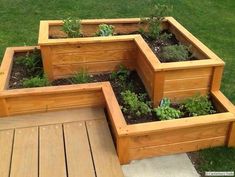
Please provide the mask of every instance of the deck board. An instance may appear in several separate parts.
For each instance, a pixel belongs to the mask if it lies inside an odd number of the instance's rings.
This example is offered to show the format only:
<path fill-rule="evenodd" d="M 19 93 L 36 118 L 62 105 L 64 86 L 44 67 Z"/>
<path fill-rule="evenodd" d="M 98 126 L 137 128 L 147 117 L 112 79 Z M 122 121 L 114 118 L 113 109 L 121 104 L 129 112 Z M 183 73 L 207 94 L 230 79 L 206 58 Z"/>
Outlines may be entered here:
<path fill-rule="evenodd" d="M 3 177 L 9 177 L 10 171 L 11 156 L 12 152 L 13 139 L 14 131 L 12 130 L 7 130 L 5 131 L 0 131 L 0 176 Z"/>
<path fill-rule="evenodd" d="M 62 125 L 60 124 L 56 124 L 58 125 L 54 125 L 44 126 L 40 127 L 40 135 L 39 142 L 40 146 L 39 157 L 39 177 L 67 177 L 66 170 L 65 156 L 64 145 L 63 136 Z"/>
<path fill-rule="evenodd" d="M 64 124 L 64 132 L 66 151 L 67 160 L 68 172 L 68 176 L 71 177 L 80 177 L 84 176 L 89 177 L 95 177 L 95 173 L 93 165 L 92 158 L 90 150 L 89 143 L 87 135 L 85 123 L 83 122 L 77 122 L 75 123 L 70 123 Z"/>
<path fill-rule="evenodd" d="M 14 146 L 13 147 L 12 161 L 10 177 L 38 177 L 38 129 L 37 127 L 33 127 L 31 128 L 19 129 L 15 130 Z"/>
<path fill-rule="evenodd" d="M 104 110 L 101 108 L 85 108 L 81 109 L 53 112 L 43 114 L 27 115 L 8 118 L 0 118 L 0 177 L 123 177 L 123 175 L 105 116 Z"/>
<path fill-rule="evenodd" d="M 87 121 L 86 125 L 87 125 L 88 134 L 92 151 L 94 161 L 94 165 L 96 170 L 97 177 L 123 177 L 123 175 L 115 149 L 109 129 L 106 121 L 102 120 L 99 120 L 95 121 Z"/>

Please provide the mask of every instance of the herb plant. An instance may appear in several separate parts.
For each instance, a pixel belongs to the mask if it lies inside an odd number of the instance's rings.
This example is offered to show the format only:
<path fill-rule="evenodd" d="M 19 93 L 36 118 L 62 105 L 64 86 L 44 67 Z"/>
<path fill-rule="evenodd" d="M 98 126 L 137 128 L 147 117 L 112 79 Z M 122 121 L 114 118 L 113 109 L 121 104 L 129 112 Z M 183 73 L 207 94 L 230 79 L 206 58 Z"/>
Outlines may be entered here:
<path fill-rule="evenodd" d="M 96 36 L 110 36 L 114 35 L 114 26 L 105 24 L 101 24 L 100 23 L 99 28 L 96 34 L 98 35 Z"/>
<path fill-rule="evenodd" d="M 155 113 L 157 117 L 159 117 L 160 120 L 169 120 L 178 118 L 182 115 L 181 111 L 174 108 L 170 107 L 171 103 L 170 99 L 166 98 L 163 98 L 161 102 L 159 107 L 158 108 L 154 108 L 153 110 Z"/>
<path fill-rule="evenodd" d="M 81 28 L 80 19 L 66 18 L 68 19 L 63 20 L 63 24 L 62 29 L 68 36 L 70 38 L 75 38 L 81 36 Z"/>
<path fill-rule="evenodd" d="M 41 51 L 39 49 L 35 48 L 32 52 L 27 52 L 25 56 L 21 56 L 16 58 L 16 64 L 21 65 L 23 65 L 26 69 L 28 74 L 31 75 L 41 75 L 42 73 L 42 66 Z"/>
<path fill-rule="evenodd" d="M 210 100 L 209 101 L 208 96 L 203 96 L 198 94 L 193 97 L 186 99 L 181 107 L 181 109 L 185 110 L 189 115 L 190 116 L 197 116 L 211 114 L 215 113 L 215 111 Z"/>
<path fill-rule="evenodd" d="M 174 45 L 166 46 L 162 48 L 162 51 L 160 55 L 161 59 L 166 62 L 183 61 L 187 60 L 189 56 L 189 48 L 187 46 L 179 44 L 180 45 Z"/>
<path fill-rule="evenodd" d="M 127 90 L 123 92 L 121 92 L 121 96 L 123 100 L 124 104 L 124 107 L 121 109 L 125 112 L 129 112 L 133 115 L 136 116 L 147 115 L 151 113 L 151 110 L 148 104 L 144 102 L 139 99 L 138 95 L 133 92 L 129 91 L 131 90 Z"/>
<path fill-rule="evenodd" d="M 75 75 L 71 78 L 71 82 L 74 84 L 88 83 L 90 81 L 90 77 L 86 70 L 83 70 L 79 72 L 74 74 Z"/>
<path fill-rule="evenodd" d="M 35 77 L 33 77 L 29 79 L 24 79 L 22 85 L 23 83 L 23 87 L 28 88 L 37 87 L 50 86 L 50 82 L 48 80 L 46 76 L 41 77 L 37 76 Z"/>
<path fill-rule="evenodd" d="M 173 8 L 166 5 L 156 4 L 158 5 L 154 5 L 154 7 L 151 13 L 149 18 L 146 19 L 142 19 L 142 22 L 147 23 L 148 27 L 148 29 L 146 33 L 145 31 L 145 35 L 152 39 L 153 40 L 155 40 L 159 38 L 161 31 L 161 26 L 160 28 L 161 23 L 165 16 L 167 16 L 172 12 Z"/>

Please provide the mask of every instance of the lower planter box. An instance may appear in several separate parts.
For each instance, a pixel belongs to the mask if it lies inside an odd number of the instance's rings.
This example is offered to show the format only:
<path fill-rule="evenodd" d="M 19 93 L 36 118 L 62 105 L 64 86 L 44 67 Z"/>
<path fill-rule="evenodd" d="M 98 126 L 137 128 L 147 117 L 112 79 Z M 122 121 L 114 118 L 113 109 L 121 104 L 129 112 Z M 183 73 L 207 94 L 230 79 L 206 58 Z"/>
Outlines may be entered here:
<path fill-rule="evenodd" d="M 38 112 L 44 112 L 56 110 L 83 107 L 87 107 L 96 106 L 106 108 L 110 122 L 117 151 L 120 161 L 123 165 L 131 160 L 144 158 L 154 156 L 193 151 L 205 148 L 224 145 L 235 146 L 234 136 L 235 136 L 235 115 L 234 107 L 220 91 L 212 91 L 211 94 L 213 98 L 214 104 L 220 113 L 211 115 L 180 119 L 165 121 L 127 125 L 113 91 L 109 82 L 105 82 L 64 86 L 60 86 L 20 89 L 8 90 L 8 84 L 12 63 L 6 61 L 11 61 L 14 52 L 25 52 L 33 49 L 33 47 L 25 48 L 8 48 L 0 70 L 1 91 L 0 89 L 0 117 L 5 116 Z M 6 60 L 7 56 L 11 58 Z"/>

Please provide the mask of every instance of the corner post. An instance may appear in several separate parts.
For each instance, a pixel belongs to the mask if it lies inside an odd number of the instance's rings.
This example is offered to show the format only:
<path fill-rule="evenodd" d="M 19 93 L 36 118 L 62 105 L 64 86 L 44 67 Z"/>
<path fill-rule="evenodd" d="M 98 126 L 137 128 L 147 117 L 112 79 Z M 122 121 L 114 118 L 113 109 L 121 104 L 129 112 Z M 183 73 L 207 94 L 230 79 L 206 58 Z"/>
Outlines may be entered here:
<path fill-rule="evenodd" d="M 118 157 L 119 157 L 120 164 L 128 164 L 130 162 L 129 155 L 129 138 L 127 137 L 117 137 L 117 141 L 116 145 Z"/>
<path fill-rule="evenodd" d="M 40 46 L 42 56 L 43 64 L 44 72 L 45 72 L 48 79 L 50 81 L 54 80 L 54 78 L 52 64 L 53 57 L 50 46 Z"/>
<path fill-rule="evenodd" d="M 220 90 L 221 83 L 224 67 L 225 66 L 216 66 L 215 68 L 214 66 L 213 72 L 211 86 L 211 91 L 216 91 Z"/>
<path fill-rule="evenodd" d="M 154 76 L 154 84 L 153 93 L 154 91 L 153 96 L 153 102 L 154 106 L 158 106 L 160 102 L 164 95 L 164 91 L 165 77 L 165 72 L 163 71 L 161 72 L 156 72 Z"/>
<path fill-rule="evenodd" d="M 232 122 L 231 125 L 228 138 L 228 147 L 235 147 L 235 122 Z"/>

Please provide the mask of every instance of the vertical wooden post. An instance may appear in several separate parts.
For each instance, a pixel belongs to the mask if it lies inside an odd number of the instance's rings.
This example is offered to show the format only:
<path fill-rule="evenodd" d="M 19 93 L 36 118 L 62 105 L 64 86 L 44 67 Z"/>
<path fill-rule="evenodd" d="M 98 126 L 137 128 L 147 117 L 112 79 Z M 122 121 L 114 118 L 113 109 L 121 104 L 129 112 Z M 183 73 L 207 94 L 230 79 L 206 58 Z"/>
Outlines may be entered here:
<path fill-rule="evenodd" d="M 130 162 L 129 155 L 129 138 L 127 137 L 117 137 L 117 141 L 116 145 L 118 157 L 119 157 L 120 164 L 128 164 Z"/>
<path fill-rule="evenodd" d="M 164 91 L 165 77 L 165 72 L 156 72 L 154 76 L 154 86 L 153 93 L 154 91 L 153 96 L 153 102 L 154 106 L 158 106 L 160 102 L 164 95 Z"/>
<path fill-rule="evenodd" d="M 221 83 L 224 67 L 225 66 L 216 66 L 218 67 L 214 67 L 212 78 L 211 87 L 211 91 L 216 91 L 220 90 Z"/>
<path fill-rule="evenodd" d="M 53 57 L 50 46 L 42 46 L 40 47 L 42 56 L 43 64 L 44 71 L 49 81 L 50 79 L 50 81 L 54 80 L 54 78 L 52 64 Z"/>
<path fill-rule="evenodd" d="M 228 143 L 228 147 L 235 147 L 235 123 L 234 121 L 231 125 L 230 131 L 229 134 Z"/>
<path fill-rule="evenodd" d="M 7 116 L 9 115 L 6 103 L 6 100 L 4 98 L 0 98 L 0 117 Z"/>

